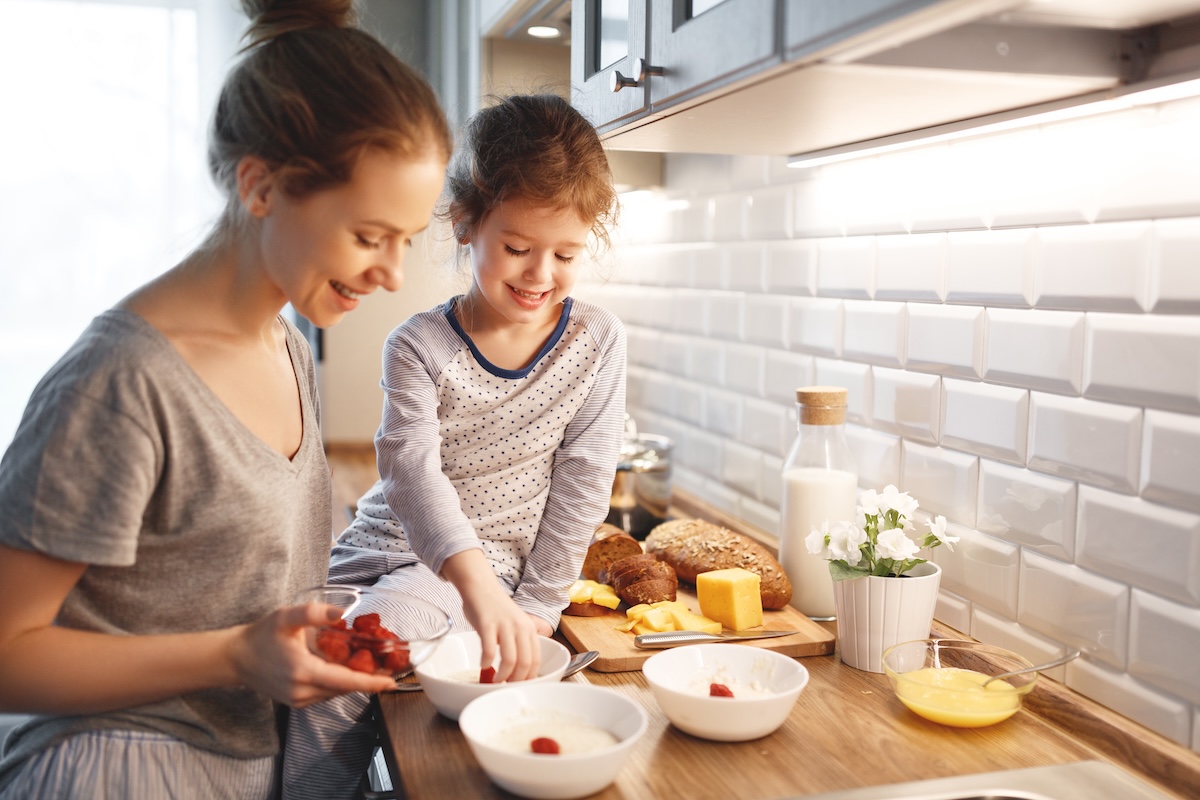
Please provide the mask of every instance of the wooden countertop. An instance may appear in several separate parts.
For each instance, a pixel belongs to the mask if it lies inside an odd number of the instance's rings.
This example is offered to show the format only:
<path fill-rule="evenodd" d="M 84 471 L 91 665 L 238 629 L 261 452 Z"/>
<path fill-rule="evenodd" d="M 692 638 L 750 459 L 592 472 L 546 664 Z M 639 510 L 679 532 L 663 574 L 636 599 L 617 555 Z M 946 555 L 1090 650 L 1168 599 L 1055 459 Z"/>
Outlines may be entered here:
<path fill-rule="evenodd" d="M 885 676 L 848 667 L 834 654 L 800 658 L 812 678 L 783 726 L 771 735 L 748 743 L 709 743 L 673 728 L 659 709 L 641 671 L 603 673 L 586 670 L 567 679 L 613 689 L 637 701 L 650 715 L 647 734 L 613 784 L 595 797 L 604 800 L 657 800 L 664 797 L 711 798 L 779 798 L 895 783 L 1095 759 L 1114 763 L 1179 800 L 1200 797 L 1200 756 L 1043 676 L 1016 716 L 994 726 L 976 729 L 949 728 L 917 717 L 896 699 Z M 399 796 L 414 800 L 441 800 L 454 797 L 491 798 L 512 797 L 491 784 L 476 762 L 456 723 L 441 717 L 422 693 L 391 693 L 377 698 L 382 728 Z M 711 509 L 691 502 L 686 512 L 734 527 Z M 970 638 L 935 622 L 933 635 L 948 638 Z"/>
<path fill-rule="evenodd" d="M 835 654 L 802 658 L 812 677 L 784 726 L 766 738 L 744 743 L 716 743 L 695 738 L 672 727 L 660 711 L 641 672 L 599 673 L 587 670 L 567 679 L 607 687 L 630 697 L 646 709 L 650 720 L 648 733 L 612 786 L 594 797 L 604 800 L 654 800 L 665 797 L 712 798 L 776 798 L 892 783 L 1094 759 L 1115 762 L 1181 800 L 1200 796 L 1200 756 L 1126 721 L 1106 719 L 1108 712 L 1049 679 L 1042 679 L 1019 713 L 1003 723 L 981 729 L 956 729 L 929 722 L 908 711 L 894 696 L 884 676 L 847 667 Z M 396 693 L 379 696 L 384 732 L 408 800 L 441 800 L 448 797 L 502 798 L 511 796 L 492 785 L 477 764 L 455 722 L 442 718 L 422 693 Z M 957 636 L 948 628 L 934 634 Z"/>

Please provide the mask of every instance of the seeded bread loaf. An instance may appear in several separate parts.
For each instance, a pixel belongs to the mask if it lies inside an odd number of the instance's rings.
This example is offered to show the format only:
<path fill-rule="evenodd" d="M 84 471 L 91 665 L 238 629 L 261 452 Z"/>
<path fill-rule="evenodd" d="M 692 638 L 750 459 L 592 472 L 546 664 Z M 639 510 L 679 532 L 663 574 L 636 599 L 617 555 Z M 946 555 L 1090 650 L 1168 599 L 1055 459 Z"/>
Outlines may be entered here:
<path fill-rule="evenodd" d="M 623 600 L 631 606 L 642 604 L 650 604 L 662 601 L 674 601 L 677 596 L 678 579 L 647 579 L 632 584 L 619 593 Z"/>
<path fill-rule="evenodd" d="M 761 577 L 760 590 L 763 609 L 780 609 L 788 604 L 792 595 L 792 586 L 779 562 L 767 549 L 754 540 L 716 524 L 700 520 L 688 519 L 670 521 L 656 526 L 645 539 L 645 550 L 673 567 L 679 579 L 694 585 L 698 574 L 713 570 L 740 567 L 757 574 Z"/>
<path fill-rule="evenodd" d="M 654 554 L 638 552 L 640 553 L 620 558 L 600 570 L 600 582 L 609 584 L 615 588 L 615 581 L 618 571 L 627 571 L 640 564 L 660 563 Z"/>
<path fill-rule="evenodd" d="M 587 550 L 581 573 L 585 579 L 595 580 L 602 583 L 610 582 L 600 576 L 603 569 L 618 559 L 643 552 L 639 542 L 620 528 L 603 522 L 595 531 L 592 542 Z"/>
<path fill-rule="evenodd" d="M 667 564 L 648 554 L 639 553 L 613 562 L 605 571 L 609 583 L 620 598 L 631 606 L 643 603 L 651 603 L 675 599 L 678 581 L 675 571 Z"/>

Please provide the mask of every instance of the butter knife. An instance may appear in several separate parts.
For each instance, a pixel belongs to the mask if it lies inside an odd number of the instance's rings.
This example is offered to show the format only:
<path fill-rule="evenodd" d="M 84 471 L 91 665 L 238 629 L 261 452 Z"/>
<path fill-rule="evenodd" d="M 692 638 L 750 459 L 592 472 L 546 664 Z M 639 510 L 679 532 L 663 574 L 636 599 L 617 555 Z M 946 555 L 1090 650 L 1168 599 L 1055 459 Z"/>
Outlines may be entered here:
<path fill-rule="evenodd" d="M 694 631 L 676 630 L 675 631 L 655 632 L 636 635 L 634 639 L 635 646 L 642 649 L 660 649 L 689 644 L 704 643 L 733 642 L 792 635 L 799 632 L 794 630 L 760 630 L 736 632 L 724 632 L 720 634 L 712 634 Z"/>

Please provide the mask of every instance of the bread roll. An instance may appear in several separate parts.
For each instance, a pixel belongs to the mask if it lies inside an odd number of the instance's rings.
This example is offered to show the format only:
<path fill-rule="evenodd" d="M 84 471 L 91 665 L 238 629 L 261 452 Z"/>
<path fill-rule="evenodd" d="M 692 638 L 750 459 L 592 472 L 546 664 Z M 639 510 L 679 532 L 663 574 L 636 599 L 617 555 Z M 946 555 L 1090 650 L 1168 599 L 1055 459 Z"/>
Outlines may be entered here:
<path fill-rule="evenodd" d="M 677 584 L 677 577 L 675 572 L 668 564 L 653 558 L 647 560 L 639 556 L 634 556 L 614 563 L 609 569 L 610 584 L 619 596 L 623 589 L 645 580 L 666 580 Z"/>
<path fill-rule="evenodd" d="M 663 601 L 672 601 L 676 599 L 678 586 L 677 579 L 647 579 L 632 584 L 619 593 L 623 600 L 630 605 L 647 604 Z"/>
<path fill-rule="evenodd" d="M 600 575 L 608 565 L 626 556 L 643 553 L 640 543 L 621 529 L 608 523 L 602 523 L 595 531 L 592 542 L 587 550 L 581 573 L 585 579 L 595 580 L 602 583 L 610 583 Z"/>
<path fill-rule="evenodd" d="M 758 574 L 761 578 L 760 591 L 763 609 L 780 609 L 787 605 L 792 595 L 792 586 L 781 565 L 770 551 L 754 540 L 716 524 L 701 520 L 690 519 L 672 521 L 656 526 L 645 540 L 645 550 L 673 567 L 679 579 L 694 584 L 698 574 L 712 570 L 739 567 Z"/>

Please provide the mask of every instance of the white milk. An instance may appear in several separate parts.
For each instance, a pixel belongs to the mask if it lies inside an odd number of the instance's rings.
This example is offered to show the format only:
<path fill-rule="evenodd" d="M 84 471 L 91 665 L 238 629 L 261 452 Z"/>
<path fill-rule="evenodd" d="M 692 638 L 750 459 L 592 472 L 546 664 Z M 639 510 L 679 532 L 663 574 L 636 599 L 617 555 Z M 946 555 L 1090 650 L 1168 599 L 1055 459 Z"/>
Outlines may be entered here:
<path fill-rule="evenodd" d="M 788 470 L 783 474 L 784 490 L 781 508 L 780 561 L 793 587 L 791 605 L 806 615 L 815 618 L 831 618 L 835 616 L 833 592 L 827 561 L 809 553 L 804 542 L 814 527 L 820 527 L 827 520 L 831 525 L 840 520 L 854 520 L 857 497 L 857 476 L 849 472 L 818 467 L 801 467 Z"/>

